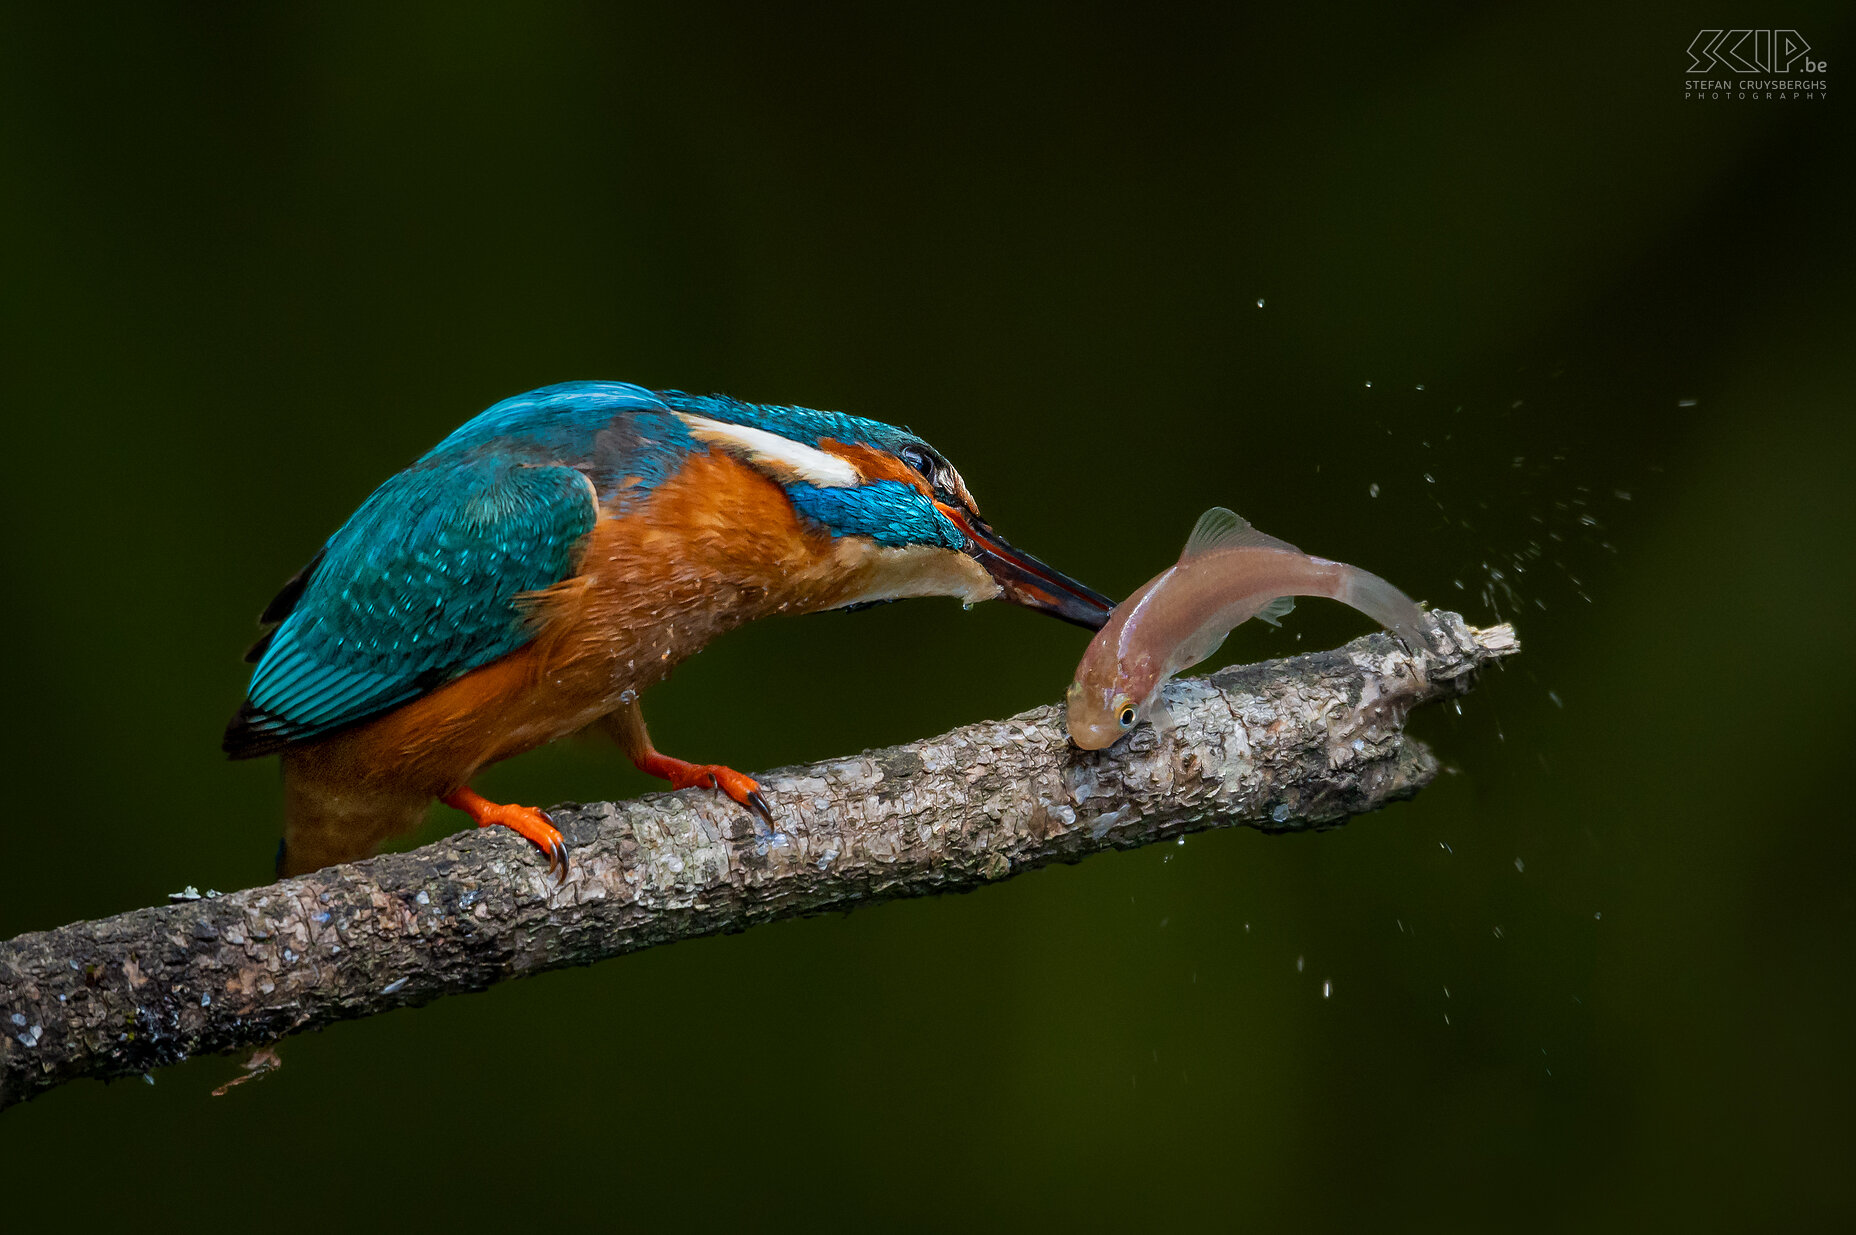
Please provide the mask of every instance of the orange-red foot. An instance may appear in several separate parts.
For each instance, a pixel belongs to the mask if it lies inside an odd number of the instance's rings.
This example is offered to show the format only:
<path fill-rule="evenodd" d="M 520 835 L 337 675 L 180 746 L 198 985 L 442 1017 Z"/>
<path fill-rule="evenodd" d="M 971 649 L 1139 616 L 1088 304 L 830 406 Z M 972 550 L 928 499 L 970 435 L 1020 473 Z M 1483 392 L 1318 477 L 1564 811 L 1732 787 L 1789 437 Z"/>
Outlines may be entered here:
<path fill-rule="evenodd" d="M 546 813 L 536 808 L 518 805 L 493 803 L 465 786 L 440 800 L 446 804 L 469 814 L 479 827 L 498 825 L 510 828 L 539 848 L 548 859 L 550 872 L 556 874 L 558 880 L 564 882 L 568 872 L 568 851 L 565 839 Z"/>
<path fill-rule="evenodd" d="M 674 790 L 695 787 L 716 788 L 760 817 L 770 828 L 774 826 L 769 808 L 756 781 L 751 777 L 721 765 L 695 764 L 654 752 L 642 760 L 635 760 L 636 766 L 646 774 L 666 779 Z"/>

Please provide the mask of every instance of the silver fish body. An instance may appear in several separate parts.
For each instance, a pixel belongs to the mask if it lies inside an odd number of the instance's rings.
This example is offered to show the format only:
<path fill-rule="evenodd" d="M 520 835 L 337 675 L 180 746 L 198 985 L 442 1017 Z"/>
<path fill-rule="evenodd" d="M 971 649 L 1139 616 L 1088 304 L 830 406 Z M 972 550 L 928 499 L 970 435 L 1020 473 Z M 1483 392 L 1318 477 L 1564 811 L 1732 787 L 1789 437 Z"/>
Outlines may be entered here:
<path fill-rule="evenodd" d="M 1304 554 L 1293 546 L 1259 532 L 1233 512 L 1216 507 L 1201 517 L 1178 562 L 1137 590 L 1115 610 L 1085 651 L 1067 695 L 1067 725 L 1073 741 L 1086 750 L 1109 746 L 1146 716 L 1165 682 L 1213 654 L 1233 628 L 1256 616 L 1272 622 L 1289 607 L 1284 598 L 1298 596 L 1328 597 L 1362 611 L 1415 647 L 1424 647 L 1425 618 L 1415 602 L 1385 580 L 1352 566 Z"/>

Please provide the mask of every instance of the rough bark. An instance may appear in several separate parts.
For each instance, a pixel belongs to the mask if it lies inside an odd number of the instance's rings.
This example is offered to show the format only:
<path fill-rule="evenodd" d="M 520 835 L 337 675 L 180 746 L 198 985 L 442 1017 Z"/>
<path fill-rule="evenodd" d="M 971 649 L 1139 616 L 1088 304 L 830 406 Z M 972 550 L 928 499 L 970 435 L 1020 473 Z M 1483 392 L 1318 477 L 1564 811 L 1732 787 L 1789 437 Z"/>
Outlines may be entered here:
<path fill-rule="evenodd" d="M 196 1055 L 266 1043 L 295 1032 L 696 935 L 741 930 L 760 922 L 904 896 L 973 888 L 1026 869 L 1241 823 L 1272 832 L 1324 827 L 1413 794 L 1436 774 L 1436 759 L 1402 728 L 1414 705 L 1467 692 L 1479 667 L 1519 649 L 1511 627 L 1473 630 L 1454 614 L 1436 613 L 1445 650 L 1411 654 L 1380 634 L 1333 651 L 1229 669 L 1169 686 L 1164 718 L 1102 752 L 1083 753 L 1067 742 L 1060 708 L 1048 706 L 901 746 L 760 776 L 780 829 L 775 833 L 711 791 L 654 794 L 630 802 L 562 806 L 551 812 L 573 846 L 572 875 L 557 886 L 538 853 L 502 828 L 460 833 L 418 850 L 335 867 L 247 891 L 139 910 L 0 942 L 0 1108 L 74 1078 L 134 1075 Z"/>

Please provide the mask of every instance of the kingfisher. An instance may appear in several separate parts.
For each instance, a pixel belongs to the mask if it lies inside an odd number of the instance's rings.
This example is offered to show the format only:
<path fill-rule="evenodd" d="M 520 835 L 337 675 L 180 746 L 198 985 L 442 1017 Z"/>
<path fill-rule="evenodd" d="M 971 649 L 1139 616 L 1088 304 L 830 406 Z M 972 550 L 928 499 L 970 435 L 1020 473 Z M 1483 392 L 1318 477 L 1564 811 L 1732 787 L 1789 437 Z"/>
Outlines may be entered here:
<path fill-rule="evenodd" d="M 909 597 L 950 596 L 971 603 L 999 598 L 1093 630 L 1104 625 L 1113 602 L 1010 545 L 985 522 L 958 470 L 908 429 L 841 413 L 658 390 L 616 381 L 578 381 L 544 387 L 492 405 L 378 488 L 263 609 L 247 697 L 226 728 L 222 749 L 233 759 L 281 755 L 286 821 L 276 863 L 280 878 L 371 855 L 390 837 L 417 828 L 434 798 L 469 815 L 478 826 L 505 825 L 537 846 L 558 878 L 568 875 L 567 844 L 543 810 L 487 800 L 469 787 L 481 768 L 593 726 L 608 732 L 637 767 L 677 788 L 713 788 L 773 825 L 757 781 L 724 765 L 685 762 L 653 747 L 638 697 L 715 637 L 758 617 L 855 608 Z"/>

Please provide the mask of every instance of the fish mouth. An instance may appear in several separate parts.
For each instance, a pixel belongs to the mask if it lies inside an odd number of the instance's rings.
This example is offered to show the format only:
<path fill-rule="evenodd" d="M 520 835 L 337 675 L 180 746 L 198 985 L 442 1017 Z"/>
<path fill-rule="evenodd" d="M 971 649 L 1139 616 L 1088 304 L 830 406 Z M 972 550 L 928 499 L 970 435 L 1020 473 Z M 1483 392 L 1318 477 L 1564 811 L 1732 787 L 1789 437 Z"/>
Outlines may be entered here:
<path fill-rule="evenodd" d="M 966 535 L 969 542 L 966 551 L 999 585 L 1003 599 L 1093 631 L 1101 629 L 1115 606 L 1113 600 L 1057 571 L 1031 555 L 1015 548 L 976 515 L 939 502 L 935 506 Z"/>
<path fill-rule="evenodd" d="M 1113 745 L 1125 732 L 1116 725 L 1090 716 L 1088 708 L 1073 694 L 1066 706 L 1066 727 L 1071 739 L 1076 746 L 1084 750 L 1098 750 Z"/>

